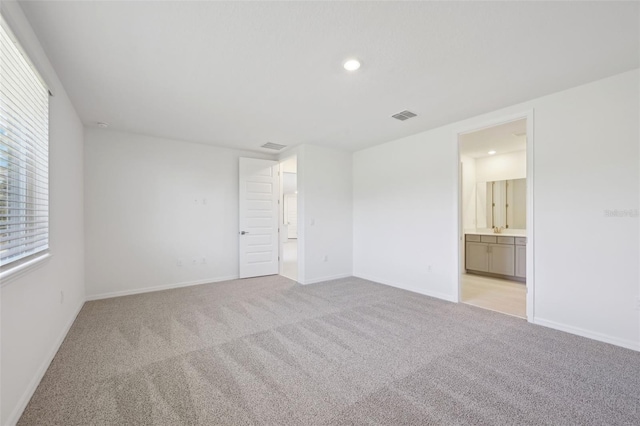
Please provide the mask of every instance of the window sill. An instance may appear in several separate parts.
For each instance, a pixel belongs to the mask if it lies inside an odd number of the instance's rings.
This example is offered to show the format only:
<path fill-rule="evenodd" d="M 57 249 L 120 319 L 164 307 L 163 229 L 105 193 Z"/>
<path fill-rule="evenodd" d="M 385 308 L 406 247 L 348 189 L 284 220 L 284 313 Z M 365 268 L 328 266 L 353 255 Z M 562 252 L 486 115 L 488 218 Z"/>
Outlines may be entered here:
<path fill-rule="evenodd" d="M 13 281 L 27 274 L 33 270 L 38 268 L 45 264 L 52 256 L 50 253 L 44 253 L 44 254 L 33 259 L 21 264 L 0 273 L 0 287 L 4 287 Z"/>

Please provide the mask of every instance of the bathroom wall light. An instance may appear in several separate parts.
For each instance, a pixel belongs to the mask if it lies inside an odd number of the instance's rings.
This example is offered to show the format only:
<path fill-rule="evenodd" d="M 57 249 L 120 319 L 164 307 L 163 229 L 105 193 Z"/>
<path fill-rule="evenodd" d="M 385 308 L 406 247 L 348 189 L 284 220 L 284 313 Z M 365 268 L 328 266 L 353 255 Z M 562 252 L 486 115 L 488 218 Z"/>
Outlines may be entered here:
<path fill-rule="evenodd" d="M 490 155 L 492 155 L 496 154 L 496 151 L 495 150 L 490 150 L 492 151 L 488 151 L 489 156 Z"/>

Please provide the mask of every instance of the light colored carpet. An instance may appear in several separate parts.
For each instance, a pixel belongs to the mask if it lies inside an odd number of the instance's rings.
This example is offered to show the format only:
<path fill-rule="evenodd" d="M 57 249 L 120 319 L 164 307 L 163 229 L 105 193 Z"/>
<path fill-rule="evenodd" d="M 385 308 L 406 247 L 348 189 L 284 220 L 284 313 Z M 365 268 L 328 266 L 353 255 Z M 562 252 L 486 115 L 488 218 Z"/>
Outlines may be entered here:
<path fill-rule="evenodd" d="M 640 425 L 640 353 L 529 324 L 523 320 L 466 305 L 450 303 L 355 278 L 302 286 L 280 276 L 262 278 L 232 281 L 86 303 L 18 424 L 23 425 L 237 425 L 249 424 L 294 425 L 339 424 L 422 425 L 429 424 Z"/>

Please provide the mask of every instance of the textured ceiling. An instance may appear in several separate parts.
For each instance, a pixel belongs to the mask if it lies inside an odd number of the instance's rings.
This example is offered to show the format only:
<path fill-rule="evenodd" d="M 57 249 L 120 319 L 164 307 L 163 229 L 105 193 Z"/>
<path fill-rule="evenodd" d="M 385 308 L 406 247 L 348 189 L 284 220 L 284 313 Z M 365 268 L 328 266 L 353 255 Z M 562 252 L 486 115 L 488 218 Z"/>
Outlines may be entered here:
<path fill-rule="evenodd" d="M 307 143 L 357 150 L 639 67 L 638 2 L 158 2 L 32 1 L 21 3 L 80 116 L 87 127 L 104 120 L 114 129 L 171 138 L 262 151 L 259 146 L 268 141 L 288 145 Z M 361 59 L 362 69 L 350 74 L 340 66 L 349 56 Z M 389 117 L 407 108 L 419 116 L 403 122 Z"/>

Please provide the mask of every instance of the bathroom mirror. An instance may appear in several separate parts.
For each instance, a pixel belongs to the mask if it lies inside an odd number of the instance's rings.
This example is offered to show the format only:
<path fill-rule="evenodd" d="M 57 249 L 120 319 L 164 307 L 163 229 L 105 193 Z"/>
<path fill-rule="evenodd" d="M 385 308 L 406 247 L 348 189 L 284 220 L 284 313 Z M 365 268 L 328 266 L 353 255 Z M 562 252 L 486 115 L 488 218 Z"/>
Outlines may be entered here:
<path fill-rule="evenodd" d="M 477 183 L 476 192 L 476 218 L 477 228 L 488 228 L 501 227 L 507 229 L 526 229 L 526 179 L 520 179 L 485 182 L 481 182 Z"/>

